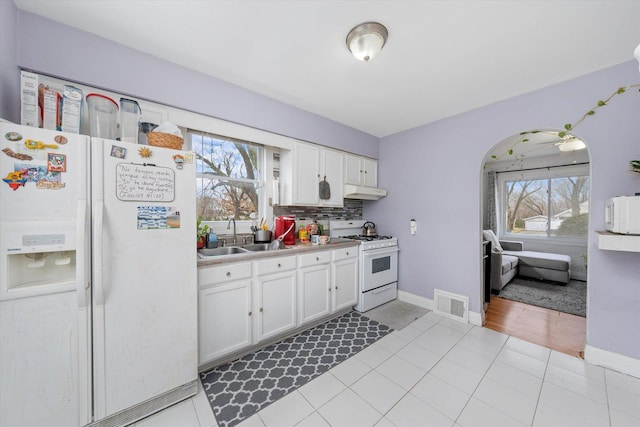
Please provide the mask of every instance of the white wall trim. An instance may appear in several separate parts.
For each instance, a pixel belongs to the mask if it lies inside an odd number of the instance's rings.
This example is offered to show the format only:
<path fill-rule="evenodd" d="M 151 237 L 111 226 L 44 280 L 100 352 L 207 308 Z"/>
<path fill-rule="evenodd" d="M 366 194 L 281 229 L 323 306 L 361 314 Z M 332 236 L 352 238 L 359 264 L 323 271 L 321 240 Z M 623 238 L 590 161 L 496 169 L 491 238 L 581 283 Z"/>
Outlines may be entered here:
<path fill-rule="evenodd" d="M 413 294 L 402 290 L 398 290 L 398 299 L 401 301 L 416 305 L 433 311 L 434 309 L 434 301 L 431 299 Z M 469 318 L 468 323 L 472 324 L 476 326 L 482 326 L 482 314 L 475 312 L 469 311 Z"/>
<path fill-rule="evenodd" d="M 587 345 L 584 352 L 585 360 L 590 363 L 614 370 L 640 379 L 640 359 L 636 359 L 631 357 L 612 352 Z"/>

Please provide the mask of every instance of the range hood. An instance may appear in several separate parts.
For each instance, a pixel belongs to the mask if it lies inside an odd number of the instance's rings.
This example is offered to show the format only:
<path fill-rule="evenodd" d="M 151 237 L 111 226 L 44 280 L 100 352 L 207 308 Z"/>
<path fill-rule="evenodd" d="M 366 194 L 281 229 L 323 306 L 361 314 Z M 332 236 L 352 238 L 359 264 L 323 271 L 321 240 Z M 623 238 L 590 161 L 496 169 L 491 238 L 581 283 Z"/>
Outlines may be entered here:
<path fill-rule="evenodd" d="M 353 184 L 344 184 L 344 193 L 343 197 L 349 199 L 373 200 L 377 200 L 387 195 L 387 190 L 374 187 L 351 185 Z"/>

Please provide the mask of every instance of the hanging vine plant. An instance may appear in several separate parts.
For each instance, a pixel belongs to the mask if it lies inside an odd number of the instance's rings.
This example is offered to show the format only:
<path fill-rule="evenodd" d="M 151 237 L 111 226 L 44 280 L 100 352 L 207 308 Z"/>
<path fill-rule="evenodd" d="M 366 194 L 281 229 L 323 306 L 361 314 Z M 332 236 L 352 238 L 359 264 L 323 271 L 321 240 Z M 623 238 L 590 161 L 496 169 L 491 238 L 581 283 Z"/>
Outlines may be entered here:
<path fill-rule="evenodd" d="M 584 121 L 587 117 L 595 115 L 597 110 L 607 105 L 615 96 L 623 94 L 631 89 L 640 87 L 640 84 L 634 84 L 620 87 L 607 98 L 603 100 L 599 100 L 595 106 L 584 114 L 574 123 L 569 123 L 564 125 L 565 130 L 556 132 L 552 131 L 534 130 L 520 133 L 520 138 L 503 153 L 499 155 L 492 155 L 491 157 L 496 160 L 508 155 L 513 155 L 515 149 L 518 145 L 530 141 L 530 135 L 541 133 L 557 136 L 561 140 L 565 140 L 562 142 L 567 142 L 577 138 L 569 132 Z M 632 171 L 640 174 L 640 161 L 636 160 L 631 161 Z"/>

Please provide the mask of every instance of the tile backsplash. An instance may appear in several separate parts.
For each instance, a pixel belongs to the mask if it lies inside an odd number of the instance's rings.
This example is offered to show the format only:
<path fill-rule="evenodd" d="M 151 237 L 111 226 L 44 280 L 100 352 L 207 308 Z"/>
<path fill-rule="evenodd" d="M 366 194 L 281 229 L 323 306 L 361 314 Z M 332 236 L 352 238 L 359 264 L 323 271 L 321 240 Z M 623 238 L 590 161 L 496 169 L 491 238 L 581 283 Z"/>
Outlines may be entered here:
<path fill-rule="evenodd" d="M 295 215 L 297 220 L 304 220 L 305 219 L 322 221 L 332 219 L 362 219 L 363 204 L 362 200 L 348 199 L 344 199 L 344 208 L 325 207 L 284 206 L 274 206 L 274 216 L 285 215 Z"/>

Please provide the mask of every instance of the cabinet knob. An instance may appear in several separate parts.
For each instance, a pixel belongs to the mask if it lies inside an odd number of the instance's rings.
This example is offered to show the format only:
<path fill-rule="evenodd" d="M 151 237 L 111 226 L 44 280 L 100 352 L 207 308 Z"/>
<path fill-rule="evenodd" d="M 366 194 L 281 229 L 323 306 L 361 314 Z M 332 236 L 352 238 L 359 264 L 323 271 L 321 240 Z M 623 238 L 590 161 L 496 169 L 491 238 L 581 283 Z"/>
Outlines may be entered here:
<path fill-rule="evenodd" d="M 260 310 L 261 314 L 263 312 L 263 308 L 261 306 Z"/>
<path fill-rule="evenodd" d="M 346 255 L 349 256 L 349 252 L 346 252 Z"/>
<path fill-rule="evenodd" d="M 319 261 L 319 257 L 316 257 L 316 261 Z"/>
<path fill-rule="evenodd" d="M 250 316 L 252 316 L 252 312 L 251 311 L 247 314 Z"/>
<path fill-rule="evenodd" d="M 281 263 L 278 263 L 277 266 L 279 269 L 281 267 Z"/>
<path fill-rule="evenodd" d="M 227 272 L 226 275 L 226 277 L 230 277 L 231 276 L 231 272 Z"/>
<path fill-rule="evenodd" d="M 331 290 L 333 289 L 329 288 L 329 292 L 333 291 Z"/>
<path fill-rule="evenodd" d="M 338 290 L 338 286 L 336 284 L 335 289 Z"/>

